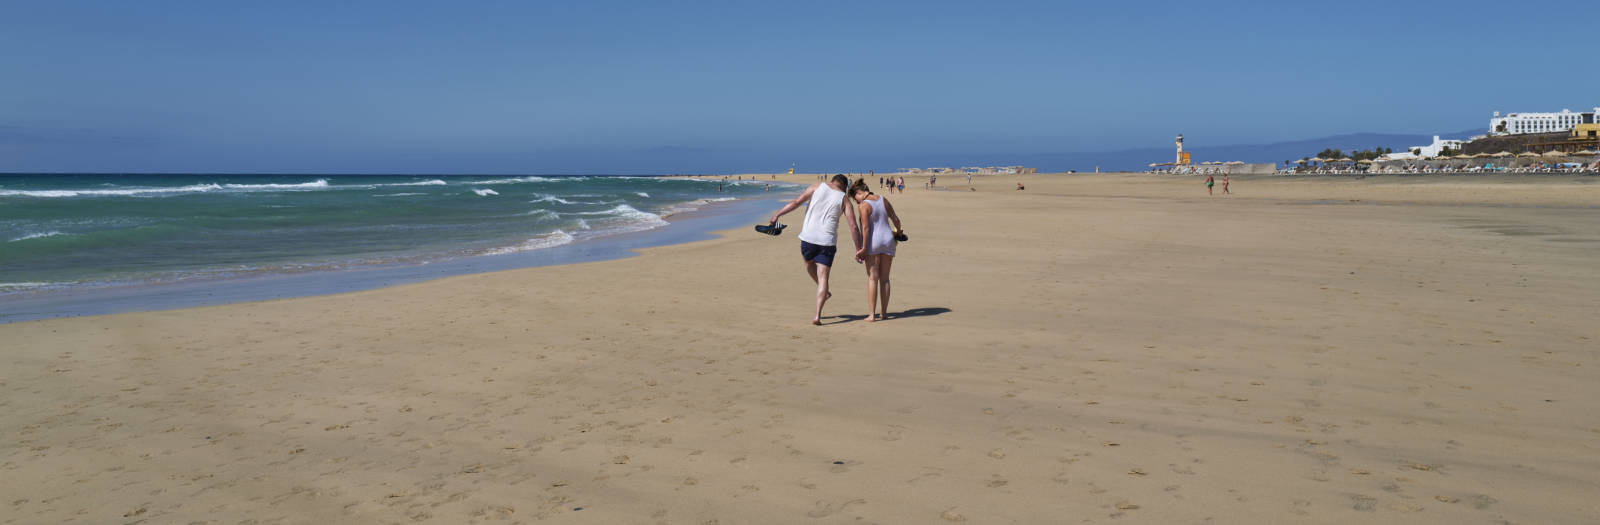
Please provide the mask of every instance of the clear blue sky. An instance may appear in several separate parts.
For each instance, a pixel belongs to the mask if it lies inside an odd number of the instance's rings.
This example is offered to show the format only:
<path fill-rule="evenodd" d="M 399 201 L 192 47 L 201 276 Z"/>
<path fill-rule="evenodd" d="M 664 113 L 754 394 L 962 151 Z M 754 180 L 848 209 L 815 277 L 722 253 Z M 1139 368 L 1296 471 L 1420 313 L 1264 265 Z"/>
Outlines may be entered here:
<path fill-rule="evenodd" d="M 1491 111 L 1585 110 L 1600 104 L 1600 52 L 1592 29 L 1600 10 L 1587 2 L 736 2 L 80 2 L 39 0 L 0 3 L 0 171 L 424 172 L 439 173 L 629 173 L 775 171 L 799 161 L 802 170 L 880 169 L 928 164 L 924 158 L 1101 151 L 1165 145 L 1180 131 L 1195 145 L 1261 143 L 1357 132 L 1438 134 L 1486 126 Z"/>

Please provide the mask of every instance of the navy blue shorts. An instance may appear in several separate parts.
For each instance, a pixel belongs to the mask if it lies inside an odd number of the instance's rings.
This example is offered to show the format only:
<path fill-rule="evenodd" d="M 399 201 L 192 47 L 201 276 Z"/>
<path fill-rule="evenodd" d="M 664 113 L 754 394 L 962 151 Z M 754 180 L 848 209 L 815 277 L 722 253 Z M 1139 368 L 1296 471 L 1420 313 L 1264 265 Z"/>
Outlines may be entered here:
<path fill-rule="evenodd" d="M 836 246 L 823 246 L 801 241 L 801 253 L 805 261 L 810 261 L 831 267 L 837 250 Z"/>

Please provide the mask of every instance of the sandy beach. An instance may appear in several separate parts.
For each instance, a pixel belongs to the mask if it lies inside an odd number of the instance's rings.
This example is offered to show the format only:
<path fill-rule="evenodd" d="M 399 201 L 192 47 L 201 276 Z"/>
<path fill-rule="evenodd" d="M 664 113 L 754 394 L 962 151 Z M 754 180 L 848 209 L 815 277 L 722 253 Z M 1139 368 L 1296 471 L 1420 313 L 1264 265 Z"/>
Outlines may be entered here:
<path fill-rule="evenodd" d="M 864 275 L 855 263 L 840 263 L 822 327 L 809 326 L 812 290 L 798 256 L 797 226 L 776 240 L 741 228 L 714 240 L 654 248 L 629 259 L 479 274 L 341 295 L 0 325 L 0 523 L 1074 523 L 1595 523 L 1600 515 L 1600 208 L 1600 180 L 1593 177 L 1234 178 L 1231 196 L 1207 196 L 1201 177 L 1048 174 L 941 178 L 938 192 L 909 176 L 905 195 L 890 195 L 910 236 L 894 266 L 893 319 L 867 324 Z"/>

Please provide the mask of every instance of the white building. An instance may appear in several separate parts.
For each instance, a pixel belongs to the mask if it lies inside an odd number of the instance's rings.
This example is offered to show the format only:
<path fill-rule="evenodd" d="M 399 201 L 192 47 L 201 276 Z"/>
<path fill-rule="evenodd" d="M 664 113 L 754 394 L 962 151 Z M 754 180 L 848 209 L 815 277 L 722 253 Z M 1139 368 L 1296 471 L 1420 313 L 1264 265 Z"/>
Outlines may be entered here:
<path fill-rule="evenodd" d="M 1545 133 L 1569 131 L 1579 124 L 1596 123 L 1596 115 L 1600 113 L 1600 107 L 1596 107 L 1592 113 L 1574 113 L 1566 109 L 1558 113 L 1510 113 L 1503 117 L 1496 111 L 1490 122 L 1490 136 L 1497 136 L 1536 133 Z"/>
<path fill-rule="evenodd" d="M 1433 136 L 1433 140 L 1431 144 L 1424 146 L 1415 146 L 1408 148 L 1407 152 L 1417 157 L 1425 158 L 1430 157 L 1434 157 L 1444 150 L 1449 149 L 1458 151 L 1463 148 L 1464 141 L 1456 140 L 1441 140 L 1439 136 Z"/>

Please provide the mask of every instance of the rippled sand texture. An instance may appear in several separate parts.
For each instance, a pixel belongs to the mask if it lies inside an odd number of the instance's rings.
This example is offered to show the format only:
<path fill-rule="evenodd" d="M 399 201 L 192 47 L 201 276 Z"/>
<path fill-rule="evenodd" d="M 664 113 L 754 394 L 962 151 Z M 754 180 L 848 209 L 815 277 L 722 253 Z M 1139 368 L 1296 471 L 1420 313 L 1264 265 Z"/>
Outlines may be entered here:
<path fill-rule="evenodd" d="M 803 274 L 793 233 L 775 239 L 742 229 L 712 241 L 654 249 L 633 259 L 476 275 L 341 296 L 0 325 L 0 523 L 466 523 L 550 521 L 564 523 L 1580 523 L 1600 521 L 1600 256 L 1600 187 L 1593 178 L 1414 178 L 1234 180 L 1232 197 L 1207 197 L 1200 178 L 1035 175 L 979 178 L 975 192 L 947 177 L 950 190 L 890 195 L 911 236 L 895 265 L 891 320 L 867 324 L 863 273 L 851 262 L 840 267 L 824 327 L 808 325 L 812 284 Z"/>

